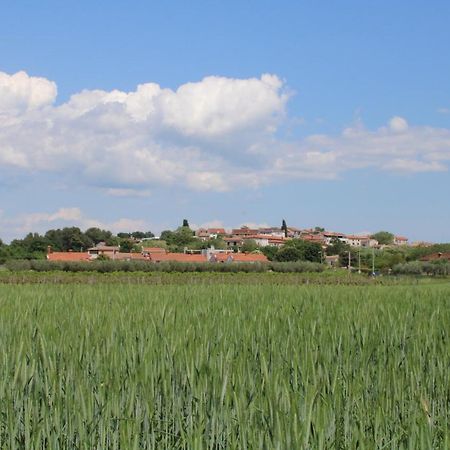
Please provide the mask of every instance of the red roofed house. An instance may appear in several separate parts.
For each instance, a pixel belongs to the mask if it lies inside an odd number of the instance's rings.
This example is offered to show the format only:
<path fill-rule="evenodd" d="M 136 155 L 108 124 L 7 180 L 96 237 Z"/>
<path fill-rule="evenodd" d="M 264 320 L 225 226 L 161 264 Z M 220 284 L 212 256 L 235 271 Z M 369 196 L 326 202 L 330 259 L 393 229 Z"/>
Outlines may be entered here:
<path fill-rule="evenodd" d="M 408 243 L 408 238 L 401 236 L 395 236 L 394 239 L 394 244 L 397 245 L 407 245 Z"/>
<path fill-rule="evenodd" d="M 192 263 L 207 262 L 206 255 L 198 254 L 171 253 L 164 253 L 166 254 L 158 253 L 150 253 L 150 261 L 158 263 L 161 262 L 165 262 L 169 261 L 180 262 Z"/>
<path fill-rule="evenodd" d="M 209 261 L 212 262 L 232 263 L 233 262 L 262 263 L 269 262 L 266 256 L 262 254 L 258 253 L 234 253 L 226 254 L 220 253 L 222 254 L 218 254 L 212 255 Z"/>
<path fill-rule="evenodd" d="M 90 261 L 90 257 L 88 253 L 86 252 L 52 252 L 48 254 L 47 255 L 47 260 L 52 261 L 65 261 L 69 262 L 86 261 Z"/>
<path fill-rule="evenodd" d="M 450 263 L 450 252 L 437 252 L 439 253 L 435 253 L 427 255 L 421 258 L 421 261 L 433 262 L 436 261 L 449 261 Z"/>

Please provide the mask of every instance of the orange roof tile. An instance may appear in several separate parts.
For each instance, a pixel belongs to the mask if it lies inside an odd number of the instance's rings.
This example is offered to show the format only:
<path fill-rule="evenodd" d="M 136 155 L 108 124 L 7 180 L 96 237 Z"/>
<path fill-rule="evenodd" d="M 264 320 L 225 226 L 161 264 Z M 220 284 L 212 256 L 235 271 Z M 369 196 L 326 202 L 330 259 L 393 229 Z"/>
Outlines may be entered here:
<path fill-rule="evenodd" d="M 165 248 L 157 247 L 144 247 L 142 250 L 143 252 L 148 253 L 154 253 L 163 254 L 167 253 L 167 250 Z"/>
<path fill-rule="evenodd" d="M 206 255 L 196 254 L 170 253 L 167 253 L 165 254 L 150 254 L 151 261 L 156 262 L 170 261 L 181 262 L 206 262 Z"/>
<path fill-rule="evenodd" d="M 54 252 L 47 254 L 47 259 L 50 261 L 89 261 L 90 259 L 90 255 L 86 252 Z"/>

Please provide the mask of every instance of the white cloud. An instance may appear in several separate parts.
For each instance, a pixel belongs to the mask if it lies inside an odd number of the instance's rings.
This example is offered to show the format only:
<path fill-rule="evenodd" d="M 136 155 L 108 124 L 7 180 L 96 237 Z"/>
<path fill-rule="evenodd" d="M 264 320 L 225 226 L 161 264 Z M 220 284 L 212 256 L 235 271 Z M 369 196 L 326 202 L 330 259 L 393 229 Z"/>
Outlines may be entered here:
<path fill-rule="evenodd" d="M 147 190 L 132 189 L 126 188 L 108 188 L 104 190 L 107 195 L 108 195 L 116 197 L 147 197 L 151 196 L 151 191 Z"/>
<path fill-rule="evenodd" d="M 408 129 L 408 125 L 407 121 L 403 118 L 398 116 L 394 116 L 389 122 L 389 126 L 392 131 L 397 132 L 403 132 L 407 130 Z"/>
<path fill-rule="evenodd" d="M 371 131 L 365 128 L 359 123 L 354 127 L 347 128 L 338 136 L 317 135 L 309 136 L 303 141 L 285 148 L 283 155 L 277 158 L 275 165 L 278 172 L 293 177 L 332 178 L 346 171 L 354 169 L 375 168 L 382 170 L 407 173 L 446 171 L 450 160 L 450 130 L 442 128 L 422 127 L 409 127 L 406 120 L 400 117 L 393 117 L 387 126 Z"/>
<path fill-rule="evenodd" d="M 200 191 L 229 191 L 243 186 L 254 188 L 280 180 L 313 178 L 320 179 L 333 179 L 350 170 L 369 168 L 404 173 L 430 172 L 447 170 L 450 159 L 450 129 L 408 125 L 406 118 L 395 116 L 384 126 L 376 130 L 368 130 L 361 123 L 348 127 L 339 135 L 312 135 L 300 140 L 287 142 L 275 134 L 286 116 L 287 88 L 277 75 L 263 75 L 259 78 L 239 79 L 211 76 L 198 82 L 185 84 L 174 90 L 163 88 L 154 83 L 141 84 L 134 92 L 87 90 L 74 94 L 64 105 L 52 106 L 56 93 L 56 84 L 43 78 L 31 77 L 23 72 L 13 75 L 0 74 L 0 168 L 34 172 L 55 172 L 80 183 L 99 186 L 112 196 L 147 196 L 154 186 L 175 186 Z"/>
<path fill-rule="evenodd" d="M 34 110 L 51 104 L 55 100 L 57 92 L 56 84 L 44 78 L 28 76 L 25 72 L 21 71 L 13 75 L 9 75 L 0 71 L 0 117 L 2 114 L 9 115 L 14 115 L 28 111 Z"/>
<path fill-rule="evenodd" d="M 85 215 L 79 207 L 68 207 L 66 208 L 61 208 L 54 212 L 37 212 L 26 214 L 22 214 L 15 217 L 7 217 L 3 214 L 0 214 L 0 224 L 2 228 L 7 229 L 14 235 L 23 235 L 30 232 L 44 232 L 52 228 L 58 228 L 68 226 L 75 226 L 85 230 L 91 227 L 96 227 L 109 230 L 115 233 L 120 232 L 129 232 L 149 229 L 149 224 L 145 221 L 141 219 L 120 218 L 114 221 L 106 222 Z"/>

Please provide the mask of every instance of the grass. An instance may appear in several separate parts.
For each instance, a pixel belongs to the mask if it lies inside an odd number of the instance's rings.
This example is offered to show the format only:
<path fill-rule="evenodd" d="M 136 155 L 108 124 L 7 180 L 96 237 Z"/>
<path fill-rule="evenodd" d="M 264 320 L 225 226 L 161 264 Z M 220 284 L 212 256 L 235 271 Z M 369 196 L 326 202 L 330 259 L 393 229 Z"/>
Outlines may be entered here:
<path fill-rule="evenodd" d="M 385 449 L 449 448 L 450 372 L 450 287 L 449 283 L 409 286 L 324 286 L 220 284 L 124 285 L 108 284 L 84 284 L 0 285 L 0 343 L 3 350 L 0 368 L 0 449 L 246 449 L 348 448 Z"/>

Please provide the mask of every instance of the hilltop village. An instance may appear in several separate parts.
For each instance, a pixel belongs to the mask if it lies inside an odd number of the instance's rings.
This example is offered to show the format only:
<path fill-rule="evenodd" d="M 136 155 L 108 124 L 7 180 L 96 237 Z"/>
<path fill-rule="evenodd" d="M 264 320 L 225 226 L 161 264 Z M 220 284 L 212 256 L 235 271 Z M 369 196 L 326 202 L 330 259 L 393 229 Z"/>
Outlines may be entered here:
<path fill-rule="evenodd" d="M 318 227 L 311 229 L 301 229 L 287 226 L 284 220 L 281 227 L 253 228 L 245 226 L 230 230 L 222 228 L 200 228 L 194 231 L 190 229 L 187 219 L 176 231 L 163 231 L 160 236 L 133 237 L 133 233 L 127 236 L 126 248 L 120 245 L 110 245 L 102 240 L 84 251 L 56 251 L 49 245 L 47 251 L 47 259 L 51 261 L 78 261 L 111 260 L 132 261 L 139 260 L 157 263 L 168 261 L 185 262 L 215 262 L 222 263 L 245 262 L 249 263 L 266 262 L 270 260 L 288 261 L 303 260 L 325 263 L 331 266 L 339 265 L 339 258 L 346 258 L 359 249 L 378 249 L 404 246 L 408 245 L 408 238 L 385 232 L 381 232 L 370 235 L 357 235 L 328 231 Z"/>

